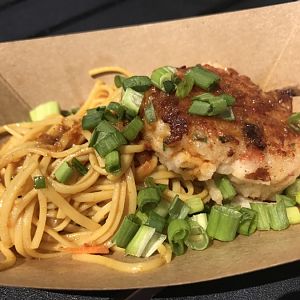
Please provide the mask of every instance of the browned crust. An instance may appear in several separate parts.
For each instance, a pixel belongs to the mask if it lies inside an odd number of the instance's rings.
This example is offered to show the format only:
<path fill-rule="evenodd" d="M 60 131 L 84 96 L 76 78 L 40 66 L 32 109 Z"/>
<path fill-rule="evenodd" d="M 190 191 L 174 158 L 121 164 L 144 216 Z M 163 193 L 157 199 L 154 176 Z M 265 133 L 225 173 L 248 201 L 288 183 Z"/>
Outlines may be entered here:
<path fill-rule="evenodd" d="M 213 93 L 217 95 L 224 93 L 234 96 L 236 100 L 233 110 L 236 120 L 232 122 L 222 120 L 216 117 L 202 117 L 188 114 L 188 109 L 191 104 L 191 97 L 206 92 L 196 86 L 186 98 L 180 100 L 173 94 L 168 95 L 154 87 L 147 91 L 144 98 L 144 104 L 148 101 L 152 101 L 158 117 L 170 126 L 171 134 L 163 141 L 170 146 L 174 146 L 182 139 L 183 135 L 188 135 L 192 138 L 193 132 L 200 132 L 205 134 L 209 140 L 211 138 L 215 139 L 221 136 L 231 137 L 228 143 L 235 147 L 243 140 L 248 148 L 255 148 L 261 152 L 266 151 L 273 154 L 284 156 L 292 156 L 294 152 L 294 148 L 290 146 L 298 135 L 287 126 L 287 119 L 292 112 L 292 98 L 289 90 L 280 91 L 264 92 L 246 76 L 240 75 L 233 69 L 222 70 L 208 65 L 203 66 L 221 77 L 219 86 Z M 181 68 L 179 73 L 184 73 L 187 68 Z"/>

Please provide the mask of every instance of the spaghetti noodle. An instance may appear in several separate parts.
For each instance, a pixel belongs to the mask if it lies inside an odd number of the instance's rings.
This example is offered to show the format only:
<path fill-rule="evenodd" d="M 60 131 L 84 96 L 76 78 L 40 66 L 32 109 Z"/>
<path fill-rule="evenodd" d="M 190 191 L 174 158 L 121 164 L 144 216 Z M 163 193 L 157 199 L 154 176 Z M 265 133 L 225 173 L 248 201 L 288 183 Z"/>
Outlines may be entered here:
<path fill-rule="evenodd" d="M 75 114 L 66 117 L 55 115 L 41 121 L 10 124 L 0 127 L 0 133 L 7 133 L 12 136 L 0 148 L 0 250 L 4 258 L 0 263 L 1 270 L 14 266 L 17 256 L 40 258 L 48 258 L 73 254 L 73 259 L 102 265 L 120 271 L 132 273 L 151 270 L 171 261 L 171 247 L 166 243 L 160 246 L 155 256 L 137 263 L 125 263 L 105 256 L 109 247 L 112 252 L 117 248 L 111 246 L 110 241 L 125 216 L 136 211 L 137 185 L 150 175 L 156 183 L 168 184 L 168 188 L 163 194 L 165 199 L 169 201 L 177 194 L 184 200 L 196 194 L 206 201 L 210 198 L 206 189 L 198 190 L 191 181 L 184 181 L 176 174 L 167 170 L 164 166 L 160 165 L 155 154 L 137 166 L 134 157 L 145 150 L 146 146 L 143 140 L 135 144 L 120 146 L 122 168 L 118 175 L 109 174 L 105 169 L 104 162 L 95 149 L 87 146 L 92 134 L 87 130 L 82 130 L 81 121 L 87 110 L 122 99 L 120 88 L 108 85 L 97 79 L 86 101 Z M 66 162 L 70 163 L 75 158 L 89 168 L 84 176 L 73 175 L 68 184 L 58 182 L 55 178 L 56 171 Z M 107 72 L 117 72 L 129 77 L 129 72 L 120 68 L 108 67 L 89 71 L 91 76 L 100 75 Z M 33 180 L 37 176 L 45 177 L 46 187 L 42 189 L 34 189 Z M 82 249 L 77 251 L 71 249 Z"/>

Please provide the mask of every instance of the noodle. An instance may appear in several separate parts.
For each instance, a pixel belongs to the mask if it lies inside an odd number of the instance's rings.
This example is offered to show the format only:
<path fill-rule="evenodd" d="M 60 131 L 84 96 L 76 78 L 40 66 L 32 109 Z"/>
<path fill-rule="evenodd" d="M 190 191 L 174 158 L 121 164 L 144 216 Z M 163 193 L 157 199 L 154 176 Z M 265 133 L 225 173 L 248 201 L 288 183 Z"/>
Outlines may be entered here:
<path fill-rule="evenodd" d="M 138 183 L 142 183 L 147 176 L 152 176 L 155 182 L 168 185 L 170 189 L 164 190 L 163 197 L 169 201 L 178 193 L 183 201 L 195 194 L 196 190 L 192 181 L 183 181 L 180 176 L 160 165 L 157 156 L 153 155 L 140 165 L 135 166 L 135 156 L 146 150 L 146 143 L 142 140 L 135 144 L 120 146 L 121 171 L 117 175 L 109 174 L 106 170 L 104 161 L 93 148 L 87 146 L 91 136 L 90 131 L 84 130 L 80 126 L 82 118 L 88 110 L 113 101 L 120 101 L 122 93 L 120 89 L 108 85 L 97 79 L 88 97 L 76 114 L 65 117 L 54 115 L 42 121 L 18 123 L 0 126 L 0 134 L 6 133 L 12 136 L 0 147 L 0 250 L 4 258 L 0 262 L 0 271 L 12 267 L 16 261 L 16 254 L 29 258 L 49 258 L 68 254 L 65 250 L 80 246 L 109 245 L 112 238 L 125 216 L 136 212 Z M 151 270 L 170 262 L 172 254 L 169 244 L 159 246 L 158 253 L 154 257 L 138 263 L 126 263 L 103 255 L 75 254 L 71 258 L 84 262 L 99 264 L 122 272 L 133 273 Z M 87 174 L 81 176 L 75 174 L 66 185 L 56 180 L 56 172 L 65 163 L 71 163 L 75 157 L 88 168 Z M 118 67 L 106 67 L 90 70 L 90 76 L 96 76 L 106 73 L 120 73 L 126 76 L 131 76 L 130 72 Z M 36 176 L 45 177 L 46 187 L 41 189 L 35 189 L 33 182 Z M 208 191 L 204 189 L 196 194 L 202 198 L 209 199 Z M 118 247 L 111 247 L 110 251 L 117 251 Z"/>

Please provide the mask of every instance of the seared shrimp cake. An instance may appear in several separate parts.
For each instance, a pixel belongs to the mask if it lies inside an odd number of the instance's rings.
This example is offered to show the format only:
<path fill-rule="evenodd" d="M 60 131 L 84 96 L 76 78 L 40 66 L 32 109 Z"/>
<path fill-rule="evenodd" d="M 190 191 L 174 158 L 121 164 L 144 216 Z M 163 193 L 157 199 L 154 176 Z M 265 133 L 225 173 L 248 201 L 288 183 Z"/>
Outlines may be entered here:
<path fill-rule="evenodd" d="M 246 76 L 240 75 L 233 69 L 222 69 L 204 65 L 203 67 L 219 76 L 221 81 L 212 93 L 216 95 L 228 94 L 236 98 L 232 108 L 236 120 L 230 121 L 224 120 L 217 116 L 202 116 L 190 114 L 188 111 L 192 103 L 192 98 L 207 92 L 195 85 L 191 92 L 181 100 L 173 93 L 167 94 L 154 86 L 145 93 L 142 108 L 142 112 L 149 102 L 153 103 L 157 119 L 154 123 L 149 124 L 145 122 L 144 138 L 149 142 L 161 161 L 168 169 L 180 174 L 186 179 L 196 179 L 204 181 L 212 178 L 214 174 L 225 174 L 229 176 L 239 193 L 246 197 L 268 199 L 275 193 L 280 191 L 293 182 L 300 173 L 300 136 L 288 126 L 287 121 L 292 112 L 292 99 L 290 91 L 280 91 L 264 92 Z M 182 68 L 177 70 L 177 74 L 184 74 L 188 69 Z"/>

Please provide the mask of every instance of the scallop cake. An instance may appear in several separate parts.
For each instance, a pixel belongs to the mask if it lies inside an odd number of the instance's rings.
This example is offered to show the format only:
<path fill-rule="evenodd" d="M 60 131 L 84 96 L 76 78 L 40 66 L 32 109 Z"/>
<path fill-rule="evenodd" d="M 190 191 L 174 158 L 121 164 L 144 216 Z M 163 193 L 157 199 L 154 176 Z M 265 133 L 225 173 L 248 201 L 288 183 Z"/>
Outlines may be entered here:
<path fill-rule="evenodd" d="M 292 91 L 287 89 L 265 92 L 247 77 L 230 68 L 221 69 L 207 64 L 200 67 L 220 77 L 218 83 L 210 93 L 216 96 L 226 94 L 235 97 L 235 102 L 231 107 L 234 119 L 230 121 L 223 119 L 218 116 L 206 116 L 192 114 L 188 111 L 196 97 L 208 92 L 198 86 L 194 85 L 189 94 L 182 98 L 177 97 L 174 92 L 167 93 L 156 87 L 152 87 L 145 93 L 141 113 L 145 114 L 145 108 L 153 104 L 156 116 L 155 122 L 149 123 L 145 122 L 144 138 L 151 146 L 159 158 L 160 162 L 170 170 L 182 175 L 184 179 L 204 181 L 210 180 L 219 174 L 227 174 L 239 194 L 246 197 L 263 200 L 270 199 L 276 193 L 281 191 L 293 182 L 300 175 L 300 135 L 289 126 L 288 119 L 292 113 Z M 189 68 L 182 67 L 176 69 L 176 76 L 181 79 L 189 72 Z"/>

